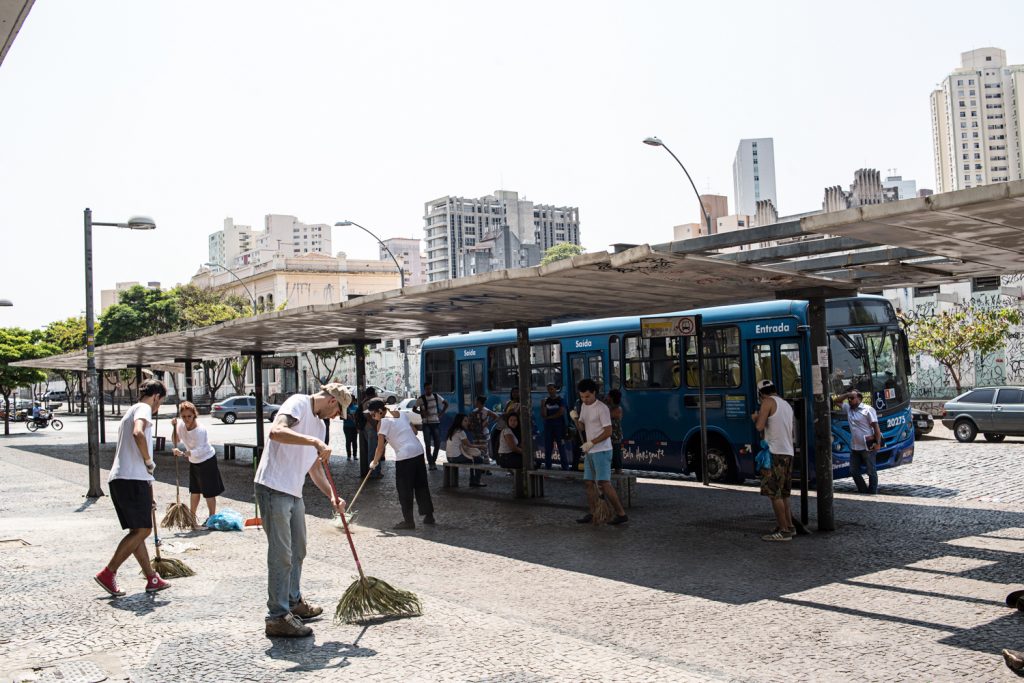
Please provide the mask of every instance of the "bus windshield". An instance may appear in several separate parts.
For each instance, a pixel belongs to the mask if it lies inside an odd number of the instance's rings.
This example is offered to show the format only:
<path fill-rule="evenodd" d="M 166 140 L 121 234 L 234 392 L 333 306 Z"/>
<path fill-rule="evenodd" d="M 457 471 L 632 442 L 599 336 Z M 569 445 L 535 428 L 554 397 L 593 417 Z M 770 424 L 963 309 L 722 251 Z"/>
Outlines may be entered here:
<path fill-rule="evenodd" d="M 905 405 L 909 399 L 908 383 L 904 368 L 899 358 L 900 340 L 896 331 L 886 330 L 849 332 L 841 330 L 833 330 L 830 335 L 831 375 L 831 390 L 834 395 L 857 389 L 862 393 L 864 402 L 875 407 L 876 411 L 888 411 Z"/>

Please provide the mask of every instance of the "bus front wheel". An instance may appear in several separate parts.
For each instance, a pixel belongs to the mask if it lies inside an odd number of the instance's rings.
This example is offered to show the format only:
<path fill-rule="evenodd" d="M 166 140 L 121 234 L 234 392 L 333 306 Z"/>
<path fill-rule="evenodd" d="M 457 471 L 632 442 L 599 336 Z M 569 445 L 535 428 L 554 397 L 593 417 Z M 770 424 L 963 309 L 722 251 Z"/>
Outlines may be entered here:
<path fill-rule="evenodd" d="M 726 483 L 737 483 L 742 481 L 738 474 L 734 458 L 728 445 L 720 440 L 713 437 L 708 439 L 708 478 L 709 482 Z M 691 449 L 689 453 L 690 470 L 694 473 L 699 480 L 703 478 L 701 458 L 699 447 L 699 439 L 691 444 Z"/>

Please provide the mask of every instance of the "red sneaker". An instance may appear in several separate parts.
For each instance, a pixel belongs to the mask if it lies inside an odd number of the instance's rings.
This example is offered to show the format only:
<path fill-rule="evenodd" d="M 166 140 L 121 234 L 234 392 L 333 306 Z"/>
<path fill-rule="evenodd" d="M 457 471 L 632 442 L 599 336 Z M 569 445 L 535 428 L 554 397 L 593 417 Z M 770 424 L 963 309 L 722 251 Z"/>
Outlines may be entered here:
<path fill-rule="evenodd" d="M 153 593 L 161 591 L 171 586 L 171 584 L 165 581 L 156 572 L 147 579 L 146 590 L 147 593 Z"/>
<path fill-rule="evenodd" d="M 105 590 L 112 596 L 117 597 L 125 596 L 125 592 L 119 589 L 116 582 L 116 575 L 106 567 L 94 576 L 94 580 Z"/>

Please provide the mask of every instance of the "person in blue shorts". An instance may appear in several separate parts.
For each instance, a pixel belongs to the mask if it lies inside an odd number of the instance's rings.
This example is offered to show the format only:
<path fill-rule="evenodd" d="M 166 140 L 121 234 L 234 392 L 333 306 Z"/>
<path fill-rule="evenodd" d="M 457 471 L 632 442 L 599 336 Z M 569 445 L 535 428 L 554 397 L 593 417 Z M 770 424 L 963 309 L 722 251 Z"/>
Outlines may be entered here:
<path fill-rule="evenodd" d="M 586 434 L 587 439 L 581 446 L 584 459 L 584 476 L 589 512 L 576 522 L 581 523 L 591 523 L 598 501 L 599 492 L 611 503 L 616 515 L 608 524 L 617 525 L 629 521 L 614 489 L 610 484 L 613 447 L 611 439 L 612 431 L 612 421 L 608 405 L 597 399 L 597 384 L 591 379 L 582 379 L 577 386 L 581 404 L 579 412 L 572 410 L 570 416 L 576 423 L 578 430 Z"/>

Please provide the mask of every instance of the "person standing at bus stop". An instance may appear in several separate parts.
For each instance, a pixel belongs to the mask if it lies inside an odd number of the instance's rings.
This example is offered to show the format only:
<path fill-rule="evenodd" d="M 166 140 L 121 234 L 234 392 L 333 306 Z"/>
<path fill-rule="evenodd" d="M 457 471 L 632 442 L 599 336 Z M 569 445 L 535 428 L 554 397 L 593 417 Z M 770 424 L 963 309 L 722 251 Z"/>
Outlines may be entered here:
<path fill-rule="evenodd" d="M 553 450 L 556 446 L 559 452 L 561 470 L 569 470 L 568 445 L 565 440 L 566 436 L 566 403 L 562 396 L 558 394 L 558 387 L 553 383 L 547 383 L 548 396 L 543 399 L 541 405 L 541 414 L 543 418 L 544 440 L 544 467 L 548 470 L 552 469 L 552 460 Z"/>
<path fill-rule="evenodd" d="M 573 410 L 569 415 L 577 424 L 578 431 L 585 433 L 587 439 L 581 446 L 584 459 L 584 475 L 589 511 L 584 517 L 575 520 L 579 523 L 591 523 L 600 494 L 612 505 L 616 515 L 608 524 L 617 525 L 627 522 L 628 518 L 614 489 L 611 485 L 612 436 L 612 422 L 609 407 L 597 398 L 597 383 L 591 379 L 583 379 L 577 385 L 581 406 L 579 411 Z"/>
<path fill-rule="evenodd" d="M 449 405 L 447 401 L 432 391 L 432 384 L 429 380 L 423 384 L 423 394 L 415 401 L 414 412 L 420 415 L 423 432 L 424 443 L 429 470 L 433 471 L 437 469 L 436 464 L 440 448 L 441 435 L 440 430 L 440 418 L 447 410 Z"/>
<path fill-rule="evenodd" d="M 771 469 L 762 470 L 761 494 L 769 497 L 776 520 L 776 529 L 761 538 L 766 541 L 791 541 L 795 533 L 789 502 L 794 454 L 793 439 L 793 411 L 791 406 L 777 394 L 776 388 L 772 381 L 766 379 L 758 382 L 759 410 L 751 415 L 757 430 L 763 432 L 772 460 Z"/>
<path fill-rule="evenodd" d="M 849 424 L 851 436 L 850 472 L 859 493 L 877 494 L 878 480 L 876 468 L 876 456 L 882 442 L 877 414 L 872 406 L 864 404 L 861 392 L 854 390 L 835 396 L 834 402 L 848 401 L 841 405 Z M 869 483 L 865 484 L 861 474 L 862 464 L 866 470 Z"/>

